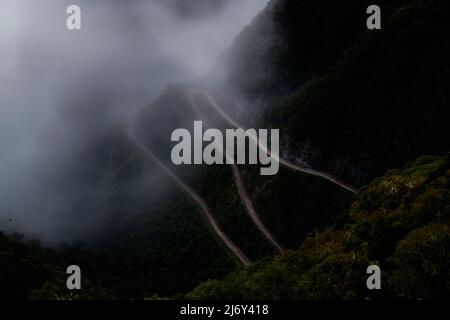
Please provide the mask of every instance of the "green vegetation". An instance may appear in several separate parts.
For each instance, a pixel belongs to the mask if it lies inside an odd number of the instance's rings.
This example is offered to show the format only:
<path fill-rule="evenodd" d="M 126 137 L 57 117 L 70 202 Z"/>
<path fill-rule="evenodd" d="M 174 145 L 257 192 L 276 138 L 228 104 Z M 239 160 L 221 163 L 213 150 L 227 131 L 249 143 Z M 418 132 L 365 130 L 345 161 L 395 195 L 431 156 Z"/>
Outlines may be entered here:
<path fill-rule="evenodd" d="M 308 80 L 317 75 L 329 71 L 337 62 L 341 53 L 351 45 L 361 33 L 366 30 L 366 9 L 373 2 L 364 0 L 272 0 L 266 9 L 256 17 L 251 25 L 243 30 L 232 46 L 223 57 L 223 62 L 227 67 L 227 79 L 235 87 L 252 97 L 263 97 L 270 100 L 275 95 L 274 103 L 302 87 Z M 383 8 L 383 14 L 390 12 L 392 6 L 406 1 L 391 1 L 381 0 L 376 3 Z"/>
<path fill-rule="evenodd" d="M 304 160 L 318 167 L 354 182 L 369 182 L 373 177 L 381 175 L 390 168 L 398 167 L 407 162 L 424 154 L 445 154 L 450 146 L 450 117 L 448 105 L 450 88 L 450 49 L 448 38 L 450 31 L 450 2 L 439 0 L 422 1 L 411 1 L 403 6 L 401 1 L 392 1 L 393 10 L 383 14 L 383 28 L 379 31 L 366 31 L 347 49 L 341 54 L 338 62 L 330 72 L 322 73 L 310 80 L 296 93 L 286 100 L 282 107 L 273 111 L 268 117 L 273 126 L 281 128 L 293 153 L 303 154 L 305 143 L 318 151 Z"/>
<path fill-rule="evenodd" d="M 55 249 L 46 249 L 35 241 L 24 241 L 22 236 L 10 237 L 0 234 L 0 263 L 1 299 L 99 299 L 114 298 L 127 299 L 148 297 L 157 294 L 163 296 L 171 296 L 185 292 L 196 286 L 199 281 L 226 274 L 234 270 L 236 266 L 233 257 L 226 255 L 227 251 L 209 228 L 201 211 L 184 195 L 176 192 L 167 196 L 166 201 L 159 203 L 159 208 L 147 207 L 153 214 L 146 217 L 129 215 L 123 217 L 123 224 L 113 227 L 108 227 L 100 237 L 101 241 L 89 246 L 81 244 L 63 245 Z M 74 293 L 66 289 L 66 268 L 71 264 L 79 265 L 82 271 L 83 281 L 83 291 Z"/>
<path fill-rule="evenodd" d="M 0 299 L 26 299 L 34 288 L 38 288 L 45 283 L 47 279 L 55 279 L 58 275 L 64 272 L 61 266 L 61 257 L 57 256 L 52 250 L 41 248 L 39 243 L 35 242 L 23 243 L 23 237 L 19 235 L 8 237 L 0 232 L 0 280 L 1 286 L 0 295 Z"/>
<path fill-rule="evenodd" d="M 450 276 L 448 272 L 450 265 L 450 153 L 446 158 L 438 157 L 422 157 L 408 165 L 403 171 L 393 170 L 361 190 L 351 208 L 348 222 L 341 228 L 329 228 L 321 232 L 312 232 L 299 249 L 271 259 L 267 259 L 244 269 L 239 270 L 222 280 L 212 280 L 202 284 L 186 296 L 189 299 L 369 299 L 386 297 L 417 299 L 444 298 L 450 294 Z M 380 265 L 383 274 L 382 293 L 369 291 L 365 284 L 366 278 L 365 269 L 372 263 Z"/>
<path fill-rule="evenodd" d="M 292 161 L 301 161 L 362 188 L 356 196 L 337 188 L 327 181 L 282 169 L 276 177 L 260 177 L 258 167 L 241 166 L 241 173 L 256 210 L 267 227 L 288 251 L 278 257 L 246 215 L 228 167 L 174 166 L 173 170 L 206 200 L 224 231 L 255 262 L 247 268 L 238 268 L 235 260 L 211 230 L 203 214 L 189 196 L 184 193 L 123 135 L 122 128 L 107 134 L 83 154 L 75 174 L 95 192 L 75 208 L 69 208 L 75 218 L 106 211 L 107 223 L 97 230 L 97 239 L 84 243 L 65 244 L 53 249 L 43 248 L 37 241 L 25 241 L 22 236 L 0 234 L 0 299 L 135 299 L 169 297 L 195 299 L 379 299 L 392 298 L 425 299 L 448 297 L 450 288 L 450 156 L 421 156 L 429 154 L 444 155 L 450 150 L 450 43 L 450 4 L 448 0 L 378 1 L 383 8 L 383 30 L 368 32 L 365 27 L 365 10 L 371 2 L 355 0 L 274 0 L 239 36 L 222 58 L 227 68 L 226 80 L 233 89 L 252 101 L 262 101 L 265 125 L 281 128 L 283 153 Z M 136 121 L 135 130 L 157 156 L 169 163 L 170 147 L 168 139 L 173 129 L 191 126 L 198 117 L 186 99 L 187 88 L 206 85 L 173 85 L 153 104 L 143 109 Z M 76 294 L 65 289 L 65 267 L 78 264 L 83 272 L 83 291 Z M 366 287 L 366 267 L 371 264 L 380 265 L 382 272 L 382 291 L 369 291 Z M 211 89 L 228 108 L 227 89 L 210 84 Z M 217 114 L 207 113 L 208 121 L 221 127 Z M 263 111 L 250 108 L 250 116 L 259 119 Z"/>
<path fill-rule="evenodd" d="M 346 219 L 348 208 L 353 198 L 352 194 L 337 187 L 333 184 L 322 179 L 301 174 L 282 168 L 275 177 L 266 177 L 260 176 L 257 168 L 247 167 L 244 173 L 244 180 L 252 197 L 254 207 L 261 218 L 285 248 L 296 249 L 312 230 L 340 224 Z"/>
<path fill-rule="evenodd" d="M 298 250 L 292 250 L 273 258 L 265 258 L 247 268 L 242 268 L 220 280 L 211 280 L 202 284 L 186 295 L 188 299 L 354 299 L 393 297 L 415 299 L 439 298 L 449 295 L 450 281 L 448 273 L 450 265 L 450 153 L 446 158 L 425 156 L 409 164 L 402 170 L 391 170 L 383 177 L 377 179 L 359 192 L 351 207 L 345 223 L 311 232 Z M 115 252 L 115 257 L 90 253 L 80 248 L 72 247 L 57 251 L 43 248 L 36 242 L 26 242 L 19 236 L 12 237 L 0 236 L 0 267 L 2 278 L 2 298 L 15 299 L 86 299 L 143 296 L 152 297 L 167 296 L 182 288 L 182 283 L 175 283 L 173 279 L 190 279 L 176 274 L 177 261 L 183 261 L 180 272 L 188 270 L 211 270 L 208 264 L 215 263 L 219 267 L 218 258 L 207 260 L 201 256 L 211 254 L 207 248 L 214 247 L 216 242 L 205 243 L 203 251 L 191 250 L 192 244 L 187 243 L 184 249 L 176 247 L 177 240 L 167 234 L 162 234 L 166 221 L 162 224 L 151 224 L 155 231 L 149 233 L 166 240 L 173 239 L 176 243 L 161 244 L 163 248 L 169 249 L 165 267 L 161 262 L 159 254 L 151 255 L 156 246 L 152 240 L 145 249 L 145 242 L 138 241 L 137 233 L 132 240 L 118 238 L 117 248 L 109 248 L 104 252 Z M 83 283 L 84 290 L 78 294 L 65 290 L 66 266 L 73 263 L 81 265 L 86 279 Z M 383 273 L 382 294 L 368 291 L 365 286 L 366 275 L 365 270 L 371 262 L 380 265 Z M 196 279 L 206 279 L 224 275 L 231 267 L 224 264 L 221 271 L 196 275 L 191 272 L 192 280 L 185 283 L 184 287 L 189 288 Z M 171 212 L 181 207 L 179 203 L 174 202 Z M 192 236 L 194 231 L 186 230 L 186 235 Z M 150 270 L 143 270 L 153 263 L 154 267 Z M 183 226 L 180 221 L 176 221 L 175 227 Z M 203 243 L 206 236 L 202 236 L 198 240 Z M 198 231 L 199 225 L 192 225 Z M 185 263 L 192 260 L 192 266 Z M 187 242 L 195 240 L 186 238 Z"/>

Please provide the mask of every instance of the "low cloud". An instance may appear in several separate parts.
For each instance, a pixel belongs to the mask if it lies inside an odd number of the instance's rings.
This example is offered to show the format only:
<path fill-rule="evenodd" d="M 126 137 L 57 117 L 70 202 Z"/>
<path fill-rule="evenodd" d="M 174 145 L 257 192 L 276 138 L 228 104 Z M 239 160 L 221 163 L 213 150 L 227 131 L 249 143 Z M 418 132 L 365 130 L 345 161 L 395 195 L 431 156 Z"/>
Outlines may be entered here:
<path fill-rule="evenodd" d="M 150 103 L 168 83 L 190 81 L 210 70 L 220 54 L 227 48 L 238 33 L 268 2 L 263 0 L 229 0 L 196 16 L 197 9 L 183 10 L 173 9 L 174 1 L 156 0 L 80 0 L 76 1 L 48 0 L 33 1 L 25 0 L 1 0 L 0 5 L 1 18 L 0 26 L 0 229 L 41 234 L 44 238 L 58 240 L 72 240 L 77 234 L 63 233 L 73 222 L 68 215 L 68 208 L 82 200 L 86 193 L 93 193 L 69 169 L 81 151 L 90 146 L 99 134 L 109 128 L 128 122 L 139 108 Z M 65 28 L 66 8 L 73 3 L 82 8 L 82 31 L 70 31 Z M 94 219 L 86 218 L 82 230 L 93 229 Z M 73 179 L 77 180 L 77 188 L 73 186 Z M 191 0 L 195 7 L 199 0 Z"/>

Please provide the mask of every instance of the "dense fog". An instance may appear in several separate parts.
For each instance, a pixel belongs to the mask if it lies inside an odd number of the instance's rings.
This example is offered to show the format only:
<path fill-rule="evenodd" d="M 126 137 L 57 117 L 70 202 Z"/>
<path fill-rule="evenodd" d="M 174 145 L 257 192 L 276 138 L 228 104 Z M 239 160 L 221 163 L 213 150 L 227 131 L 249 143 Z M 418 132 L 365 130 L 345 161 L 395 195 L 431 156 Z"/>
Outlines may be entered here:
<path fill-rule="evenodd" d="M 210 70 L 221 53 L 231 44 L 233 39 L 266 4 L 266 0 L 222 0 L 206 2 L 202 0 L 81 0 L 77 1 L 47 0 L 0 0 L 0 145 L 0 226 L 5 230 L 40 235 L 43 239 L 72 240 L 77 237 L 71 226 L 73 222 L 68 209 L 83 198 L 83 194 L 96 192 L 83 187 L 82 182 L 75 187 L 73 173 L 69 170 L 80 151 L 89 146 L 93 139 L 107 129 L 130 121 L 137 109 L 152 102 L 162 91 L 168 83 L 192 81 Z M 80 5 L 82 12 L 82 31 L 69 31 L 66 27 L 66 8 L 72 4 Z M 99 220 L 87 217 L 80 229 L 86 230 Z"/>

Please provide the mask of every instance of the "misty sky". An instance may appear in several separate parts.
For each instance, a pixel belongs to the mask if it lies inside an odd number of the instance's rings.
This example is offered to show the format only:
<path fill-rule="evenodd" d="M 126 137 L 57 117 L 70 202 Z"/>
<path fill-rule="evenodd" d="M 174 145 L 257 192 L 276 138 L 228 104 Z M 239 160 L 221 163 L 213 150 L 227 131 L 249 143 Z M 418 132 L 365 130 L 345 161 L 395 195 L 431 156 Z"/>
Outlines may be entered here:
<path fill-rule="evenodd" d="M 191 81 L 209 71 L 218 57 L 231 43 L 233 39 L 266 4 L 268 0 L 228 0 L 216 10 L 205 11 L 198 15 L 183 16 L 170 5 L 175 0 L 38 0 L 0 0 L 0 230 L 13 229 L 27 233 L 36 233 L 63 241 L 65 235 L 55 235 L 60 225 L 65 223 L 67 207 L 79 197 L 67 192 L 67 188 L 61 187 L 68 178 L 66 169 L 80 150 L 89 145 L 90 140 L 104 128 L 129 121 L 137 109 L 151 103 L 168 83 Z M 78 4 L 82 10 L 82 31 L 70 31 L 66 29 L 66 7 L 72 4 Z M 195 4 L 200 0 L 184 0 L 184 6 L 191 1 L 195 5 L 186 12 L 196 12 Z"/>

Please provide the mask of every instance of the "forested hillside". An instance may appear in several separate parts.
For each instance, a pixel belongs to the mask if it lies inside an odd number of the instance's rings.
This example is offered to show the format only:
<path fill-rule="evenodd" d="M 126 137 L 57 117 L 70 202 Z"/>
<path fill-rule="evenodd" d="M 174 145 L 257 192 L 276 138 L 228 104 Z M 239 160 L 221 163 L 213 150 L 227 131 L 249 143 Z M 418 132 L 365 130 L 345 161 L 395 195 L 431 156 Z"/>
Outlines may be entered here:
<path fill-rule="evenodd" d="M 371 1 L 345 0 L 272 0 L 264 10 L 243 30 L 207 76 L 187 84 L 170 85 L 156 100 L 141 108 L 131 126 L 145 148 L 133 142 L 121 126 L 99 138 L 81 157 L 78 174 L 90 182 L 94 195 L 70 211 L 76 216 L 88 206 L 109 212 L 108 219 L 99 225 L 96 239 L 86 243 L 58 244 L 51 250 L 17 235 L 0 234 L 0 298 L 67 299 L 87 298 L 156 299 L 377 299 L 395 298 L 422 299 L 449 297 L 450 288 L 450 91 L 450 2 L 446 0 L 378 1 L 383 13 L 382 29 L 369 31 L 366 27 L 366 10 Z M 297 165 L 329 174 L 358 190 L 354 193 L 326 179 L 282 167 L 276 176 L 261 177 L 258 166 L 242 165 L 237 167 L 249 197 L 243 201 L 232 166 L 176 166 L 170 163 L 170 133 L 177 128 L 192 128 L 193 120 L 204 120 L 205 126 L 225 128 L 226 122 L 197 91 L 207 92 L 231 115 L 243 123 L 281 129 L 281 157 Z M 244 267 L 219 237 L 196 197 L 205 202 L 225 235 L 249 258 L 251 265 Z M 87 289 L 77 296 L 65 289 L 65 267 L 77 263 L 82 269 Z M 285 251 L 281 254 L 272 247 L 246 211 L 245 200 L 249 200 L 262 222 Z M 368 291 L 366 285 L 366 267 L 372 264 L 381 266 L 383 291 Z M 193 192 L 188 192 L 146 152 L 145 147 L 171 169 Z M 197 1 L 203 14 L 223 2 Z M 187 16 L 197 13 L 185 12 L 179 0 L 173 2 Z"/>
<path fill-rule="evenodd" d="M 301 155 L 304 147 L 317 149 L 316 154 L 310 154 L 306 161 L 335 172 L 356 182 L 383 174 L 388 168 L 397 167 L 423 154 L 445 154 L 450 144 L 450 119 L 448 106 L 450 87 L 449 40 L 450 24 L 449 20 L 450 4 L 445 1 L 411 1 L 406 5 L 396 9 L 389 15 L 385 15 L 383 29 L 378 32 L 365 32 L 347 49 L 342 53 L 338 62 L 329 73 L 323 74 L 307 82 L 303 88 L 288 99 L 279 110 L 275 110 L 270 117 L 274 126 L 283 128 L 291 150 Z"/>
<path fill-rule="evenodd" d="M 385 176 L 376 179 L 359 193 L 351 207 L 347 223 L 341 227 L 332 227 L 310 235 L 299 249 L 271 259 L 267 259 L 247 268 L 239 270 L 220 281 L 214 280 L 204 283 L 187 295 L 188 299 L 344 299 L 389 298 L 427 299 L 448 297 L 450 289 L 450 256 L 448 252 L 450 245 L 450 154 L 444 158 L 424 156 L 414 161 L 401 170 L 391 170 Z M 373 263 L 379 265 L 383 271 L 382 293 L 369 291 L 366 286 L 366 268 Z"/>
<path fill-rule="evenodd" d="M 449 61 L 449 6 L 448 2 L 439 0 L 419 1 L 390 1 L 376 3 L 384 9 L 382 30 L 368 31 L 365 26 L 365 10 L 370 3 L 363 1 L 305 1 L 274 1 L 237 39 L 234 46 L 223 56 L 232 65 L 225 73 L 230 84 L 251 97 L 263 97 L 268 107 L 265 111 L 265 124 L 282 129 L 287 156 L 298 158 L 315 167 L 330 171 L 356 184 L 360 182 L 366 183 L 392 167 L 397 167 L 423 154 L 442 154 L 448 151 L 449 141 L 448 87 L 450 82 Z"/>
<path fill-rule="evenodd" d="M 236 68 L 230 71 L 230 82 L 239 86 L 250 96 L 265 96 L 269 103 L 265 118 L 273 127 L 282 129 L 286 157 L 332 172 L 351 183 L 362 186 L 392 168 L 400 168 L 406 163 L 424 154 L 447 154 L 450 145 L 449 90 L 450 79 L 449 56 L 449 4 L 444 1 L 392 1 L 385 6 L 382 31 L 366 31 L 358 13 L 344 18 L 340 17 L 366 4 L 349 1 L 341 7 L 349 6 L 348 10 L 335 10 L 335 15 L 325 15 L 334 22 L 333 29 L 320 28 L 320 9 L 334 7 L 324 1 L 281 1 L 259 16 L 253 25 L 242 33 L 228 54 L 234 59 Z M 365 288 L 365 268 L 371 263 L 380 263 L 387 268 L 389 292 L 384 297 L 428 298 L 448 295 L 448 276 L 448 218 L 440 218 L 448 206 L 445 160 L 422 157 L 402 172 L 391 172 L 362 190 L 353 204 L 341 211 L 315 203 L 312 199 L 324 199 L 324 193 L 310 181 L 304 186 L 300 181 L 294 182 L 281 172 L 270 184 L 261 190 L 255 187 L 254 200 L 259 211 L 275 230 L 282 225 L 283 231 L 275 234 L 280 236 L 294 234 L 284 229 L 291 225 L 300 230 L 325 213 L 329 219 L 313 226 L 326 231 L 318 234 L 311 233 L 300 249 L 233 274 L 225 280 L 208 282 L 189 294 L 189 298 L 319 299 L 324 298 L 354 298 L 377 297 Z M 413 187 L 409 180 L 429 181 L 428 173 L 432 178 L 441 175 L 425 192 L 421 183 L 419 192 L 409 192 L 392 186 L 395 200 L 380 193 L 379 186 L 387 185 L 392 178 Z M 278 38 L 246 44 L 246 39 L 270 29 L 279 30 Z M 427 250 L 431 255 L 422 258 L 435 272 L 430 275 L 418 263 Z M 314 37 L 301 37 L 303 30 L 310 30 L 319 25 Z M 369 229 L 362 235 L 351 234 L 355 228 Z M 270 24 L 263 17 L 272 13 L 275 17 Z M 336 202 L 342 205 L 348 202 L 341 194 Z M 415 207 L 420 208 L 421 220 L 416 217 Z M 255 186 L 254 174 L 247 184 Z M 320 47 L 322 38 L 329 50 Z M 435 200 L 421 202 L 433 195 Z M 355 250 L 353 241 L 362 246 Z M 392 207 L 386 208 L 384 202 L 389 202 Z M 307 263 L 308 257 L 318 257 Z M 289 214 L 294 214 L 298 225 Z M 351 32 L 342 32 L 347 26 Z M 254 79 L 252 70 L 258 70 Z M 365 214 L 358 212 L 363 206 Z M 337 7 L 342 3 L 332 2 Z"/>

